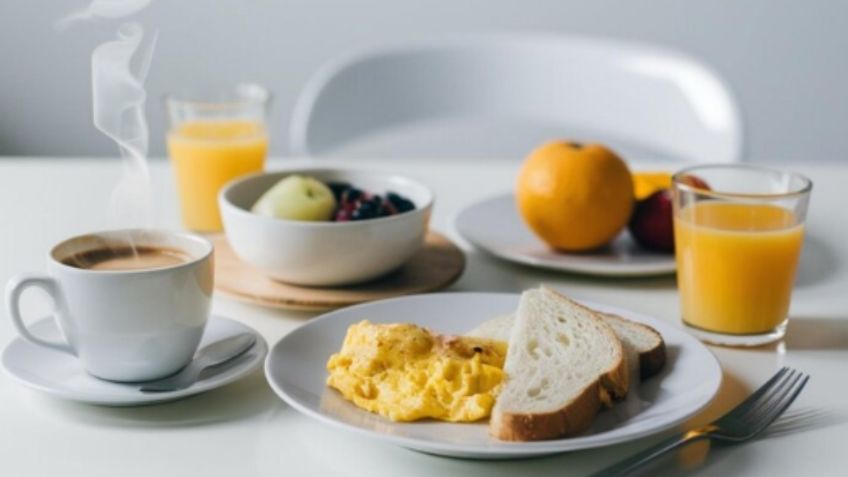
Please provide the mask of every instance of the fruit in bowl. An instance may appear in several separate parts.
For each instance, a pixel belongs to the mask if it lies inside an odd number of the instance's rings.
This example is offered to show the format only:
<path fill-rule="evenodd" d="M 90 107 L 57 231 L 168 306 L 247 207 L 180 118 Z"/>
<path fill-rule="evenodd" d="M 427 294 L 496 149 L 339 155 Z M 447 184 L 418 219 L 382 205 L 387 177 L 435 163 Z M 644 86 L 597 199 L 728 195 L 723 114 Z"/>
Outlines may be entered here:
<path fill-rule="evenodd" d="M 525 222 L 536 235 L 554 249 L 569 252 L 587 251 L 604 246 L 614 239 L 626 226 L 630 218 L 634 201 L 633 183 L 630 171 L 624 161 L 611 150 L 600 144 L 582 144 L 571 142 L 558 141 L 543 145 L 532 152 L 524 162 L 520 171 L 516 186 L 516 199 L 519 212 Z"/>
<path fill-rule="evenodd" d="M 346 182 L 331 182 L 325 183 L 313 177 L 296 175 L 291 175 L 282 179 L 262 195 L 251 208 L 252 212 L 266 216 L 281 219 L 309 221 L 355 221 L 386 217 L 414 210 L 416 204 L 398 193 L 390 191 L 383 196 L 360 189 Z"/>
<path fill-rule="evenodd" d="M 334 182 L 327 185 L 332 189 L 338 205 L 334 215 L 336 221 L 348 221 L 365 220 L 390 216 L 415 210 L 415 203 L 397 193 L 390 191 L 383 196 L 365 191 L 345 182 Z"/>
<path fill-rule="evenodd" d="M 322 182 L 310 177 L 291 175 L 281 180 L 262 195 L 252 207 L 251 211 L 258 214 L 283 219 L 311 221 L 325 221 L 331 219 L 336 208 L 336 202 L 332 190 Z"/>
<path fill-rule="evenodd" d="M 219 203 L 227 239 L 236 254 L 244 261 L 274 280 L 305 286 L 338 286 L 364 282 L 384 275 L 398 268 L 415 255 L 423 244 L 434 199 L 429 188 L 413 180 L 392 174 L 342 169 L 304 169 L 288 171 L 266 172 L 241 177 L 227 184 L 219 194 Z M 361 194 L 354 200 L 353 186 Z M 289 202 L 279 207 L 274 201 Z"/>

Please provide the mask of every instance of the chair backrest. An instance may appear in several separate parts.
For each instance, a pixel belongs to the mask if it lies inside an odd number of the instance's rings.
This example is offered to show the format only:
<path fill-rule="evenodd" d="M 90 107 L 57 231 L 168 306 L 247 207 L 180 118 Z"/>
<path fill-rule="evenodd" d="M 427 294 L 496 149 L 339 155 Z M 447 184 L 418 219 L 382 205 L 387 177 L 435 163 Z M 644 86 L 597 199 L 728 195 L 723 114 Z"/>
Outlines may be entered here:
<path fill-rule="evenodd" d="M 355 53 L 327 64 L 310 79 L 295 107 L 291 129 L 291 147 L 295 154 L 306 156 L 337 154 L 347 145 L 391 131 L 401 134 L 416 126 L 445 121 L 449 124 L 500 119 L 530 124 L 563 137 L 619 142 L 669 158 L 698 162 L 734 162 L 742 159 L 743 133 L 739 108 L 725 83 L 707 67 L 683 55 L 650 46 L 615 41 L 559 36 L 507 36 L 451 38 Z M 487 137 L 496 143 L 500 136 L 510 136 L 510 128 L 503 129 Z M 384 151 L 395 156 L 416 155 L 416 151 Z M 486 141 L 486 135 L 475 140 Z"/>

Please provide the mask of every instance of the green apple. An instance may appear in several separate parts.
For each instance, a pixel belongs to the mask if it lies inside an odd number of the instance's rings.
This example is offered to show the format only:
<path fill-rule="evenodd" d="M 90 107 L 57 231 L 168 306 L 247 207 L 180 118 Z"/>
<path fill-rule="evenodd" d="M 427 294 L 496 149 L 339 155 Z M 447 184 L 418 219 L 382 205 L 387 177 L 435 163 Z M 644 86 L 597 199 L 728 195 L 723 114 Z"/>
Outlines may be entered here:
<path fill-rule="evenodd" d="M 336 206 L 336 201 L 330 188 L 322 182 L 314 178 L 306 176 L 292 175 L 280 180 L 260 197 L 251 209 L 256 214 L 283 219 L 309 221 L 327 221 L 332 219 Z"/>

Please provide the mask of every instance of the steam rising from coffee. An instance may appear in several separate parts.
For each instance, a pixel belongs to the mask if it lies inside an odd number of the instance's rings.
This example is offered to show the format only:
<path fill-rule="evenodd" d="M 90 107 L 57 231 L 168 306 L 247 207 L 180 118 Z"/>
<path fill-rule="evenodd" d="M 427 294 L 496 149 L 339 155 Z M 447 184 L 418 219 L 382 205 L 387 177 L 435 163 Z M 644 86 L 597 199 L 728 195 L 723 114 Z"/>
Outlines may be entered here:
<path fill-rule="evenodd" d="M 140 24 L 132 22 L 120 25 L 117 31 L 117 38 L 99 45 L 94 49 L 91 59 L 93 109 L 93 120 L 95 127 L 117 144 L 124 161 L 123 175 L 113 191 L 109 205 L 109 214 L 111 225 L 117 228 L 147 228 L 152 226 L 152 192 L 147 161 L 149 134 L 145 114 L 146 93 L 143 85 L 149 69 L 157 35 L 145 42 L 144 30 Z M 89 20 L 122 18 L 139 12 L 149 4 L 152 0 L 94 0 L 83 10 L 73 13 L 57 22 L 57 28 L 64 29 L 80 21 Z"/>
<path fill-rule="evenodd" d="M 56 23 L 57 29 L 64 30 L 76 22 L 83 20 L 114 19 L 126 17 L 134 14 L 142 10 L 150 4 L 152 0 L 93 0 L 86 8 L 72 13 L 61 19 Z"/>

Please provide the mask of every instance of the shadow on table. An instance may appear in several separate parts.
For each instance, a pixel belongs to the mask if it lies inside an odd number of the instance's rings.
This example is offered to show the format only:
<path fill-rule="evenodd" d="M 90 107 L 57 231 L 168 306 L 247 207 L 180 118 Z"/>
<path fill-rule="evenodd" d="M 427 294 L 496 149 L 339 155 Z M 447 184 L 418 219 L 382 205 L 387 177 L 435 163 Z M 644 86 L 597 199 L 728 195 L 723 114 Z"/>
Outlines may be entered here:
<path fill-rule="evenodd" d="M 602 277 L 541 269 L 514 263 L 499 259 L 478 250 L 466 251 L 466 270 L 455 286 L 457 290 L 468 291 L 517 292 L 547 282 L 578 282 L 582 284 L 605 288 L 646 289 L 673 289 L 677 286 L 674 274 L 654 277 Z"/>
<path fill-rule="evenodd" d="M 833 277 L 839 269 L 841 260 L 838 253 L 834 250 L 825 242 L 821 239 L 815 236 L 806 236 L 804 242 L 803 249 L 799 263 L 796 281 L 796 287 L 802 288 L 826 281 Z"/>
<path fill-rule="evenodd" d="M 766 439 L 781 437 L 787 435 L 800 433 L 818 429 L 840 425 L 848 422 L 848 416 L 831 409 L 806 408 L 788 409 L 784 415 L 769 427 L 763 434 L 761 438 Z"/>
<path fill-rule="evenodd" d="M 787 332 L 783 342 L 787 350 L 843 350 L 848 349 L 848 316 L 843 317 L 791 317 L 788 323 Z"/>
<path fill-rule="evenodd" d="M 106 427 L 139 428 L 202 426 L 245 419 L 269 412 L 275 408 L 284 405 L 274 394 L 268 385 L 261 371 L 256 371 L 243 379 L 215 390 L 172 402 L 133 407 L 108 407 L 83 404 L 46 397 L 41 397 L 46 408 L 60 414 L 65 418 L 83 421 L 87 424 Z"/>
<path fill-rule="evenodd" d="M 732 372 L 722 368 L 722 382 L 719 390 L 716 396 L 710 404 L 700 413 L 695 417 L 686 422 L 683 427 L 688 429 L 707 424 L 715 420 L 733 408 L 749 396 L 754 390 Z"/>

